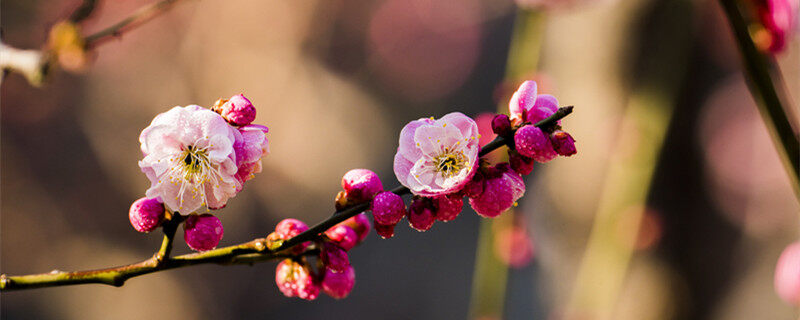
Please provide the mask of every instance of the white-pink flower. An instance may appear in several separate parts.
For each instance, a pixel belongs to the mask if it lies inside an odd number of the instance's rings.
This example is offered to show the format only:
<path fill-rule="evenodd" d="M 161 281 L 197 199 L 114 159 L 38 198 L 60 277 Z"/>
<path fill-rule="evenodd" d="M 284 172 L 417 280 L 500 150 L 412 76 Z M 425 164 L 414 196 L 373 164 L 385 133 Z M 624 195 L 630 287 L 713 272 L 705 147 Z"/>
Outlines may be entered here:
<path fill-rule="evenodd" d="M 253 178 L 254 174 L 262 171 L 262 167 L 261 158 L 269 153 L 269 146 L 266 134 L 269 130 L 266 126 L 251 124 L 237 128 L 239 133 L 233 147 L 236 155 L 236 161 L 238 169 L 235 176 L 241 184 Z"/>
<path fill-rule="evenodd" d="M 168 207 L 186 216 L 205 205 L 210 209 L 221 208 L 241 189 L 241 181 L 235 177 L 239 170 L 234 145 L 238 139 L 244 141 L 241 133 L 235 128 L 229 125 L 219 114 L 195 105 L 184 107 L 176 107 L 155 117 L 151 124 L 143 130 L 139 139 L 144 157 L 138 165 L 151 181 L 151 186 L 146 193 L 147 198 L 161 198 Z"/>
<path fill-rule="evenodd" d="M 438 120 L 431 118 L 424 118 L 410 122 L 401 131 L 398 150 L 394 160 L 394 171 L 400 183 L 410 189 L 412 193 L 422 196 L 433 196 L 452 193 L 461 190 L 472 178 L 478 165 L 478 154 L 480 149 L 478 128 L 475 121 L 461 113 L 455 112 L 446 115 Z"/>
<path fill-rule="evenodd" d="M 558 101 L 554 96 L 546 94 L 539 95 L 537 91 L 537 85 L 535 81 L 528 80 L 522 83 L 516 92 L 512 96 L 509 102 L 510 119 L 534 124 L 550 116 L 558 110 Z"/>

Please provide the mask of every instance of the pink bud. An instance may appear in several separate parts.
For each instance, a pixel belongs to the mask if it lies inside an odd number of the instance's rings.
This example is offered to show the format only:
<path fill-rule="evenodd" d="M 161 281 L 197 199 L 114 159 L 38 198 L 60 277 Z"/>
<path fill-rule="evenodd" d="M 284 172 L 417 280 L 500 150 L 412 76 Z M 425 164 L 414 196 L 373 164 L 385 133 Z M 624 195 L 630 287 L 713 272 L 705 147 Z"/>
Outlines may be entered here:
<path fill-rule="evenodd" d="M 287 297 L 297 297 L 308 300 L 314 300 L 318 296 L 320 289 L 319 283 L 314 277 L 310 269 L 306 264 L 289 259 L 285 259 L 278 264 L 276 271 L 276 283 L 280 291 Z"/>
<path fill-rule="evenodd" d="M 275 232 L 279 238 L 286 240 L 298 235 L 310 228 L 302 221 L 295 219 L 289 218 L 281 221 L 276 225 Z"/>
<path fill-rule="evenodd" d="M 153 199 L 144 197 L 135 201 L 131 206 L 129 212 L 129 218 L 132 225 L 138 232 L 149 232 L 155 230 L 165 220 L 165 208 L 162 202 L 157 199 Z"/>
<path fill-rule="evenodd" d="M 368 235 L 371 229 L 371 225 L 367 216 L 366 213 L 361 213 L 348 219 L 339 224 L 348 226 L 354 230 L 358 236 L 358 242 L 362 242 Z"/>
<path fill-rule="evenodd" d="M 383 238 L 386 239 L 392 238 L 394 235 L 394 230 L 396 225 L 385 225 L 377 224 L 376 222 L 375 227 L 376 233 Z"/>
<path fill-rule="evenodd" d="M 551 160 L 557 156 L 557 154 L 548 136 L 543 133 L 541 129 L 531 125 L 526 125 L 516 131 L 514 138 L 516 151 L 522 155 L 533 159 L 540 162 L 546 162 Z"/>
<path fill-rule="evenodd" d="M 406 214 L 405 205 L 402 198 L 398 195 L 391 192 L 382 192 L 375 196 L 372 203 L 372 209 L 373 217 L 375 222 L 384 225 L 390 225 L 397 224 Z"/>
<path fill-rule="evenodd" d="M 325 234 L 329 239 L 345 250 L 350 250 L 357 244 L 358 240 L 358 234 L 350 227 L 346 225 L 339 224 L 326 231 Z"/>
<path fill-rule="evenodd" d="M 494 133 L 500 136 L 504 136 L 508 135 L 511 131 L 511 122 L 508 116 L 504 114 L 497 114 L 492 120 L 491 124 L 492 130 Z"/>
<path fill-rule="evenodd" d="M 345 192 L 347 198 L 357 203 L 370 200 L 379 192 L 383 191 L 383 187 L 380 178 L 373 172 L 366 169 L 354 169 L 347 172 L 342 179 L 342 186 Z"/>
<path fill-rule="evenodd" d="M 422 232 L 429 230 L 435 222 L 434 214 L 430 200 L 416 196 L 412 201 L 411 205 L 409 206 L 408 219 L 410 226 L 416 230 Z"/>
<path fill-rule="evenodd" d="M 507 163 L 501 163 L 492 168 L 485 178 L 484 183 L 483 192 L 477 197 L 471 197 L 469 201 L 474 210 L 480 215 L 486 217 L 495 217 L 512 207 L 515 203 L 525 192 L 525 185 L 520 175 L 512 170 Z"/>
<path fill-rule="evenodd" d="M 353 289 L 355 282 L 355 275 L 354 268 L 348 267 L 344 272 L 336 273 L 326 269 L 324 275 L 322 282 L 322 290 L 330 296 L 337 299 L 345 298 Z"/>
<path fill-rule="evenodd" d="M 218 245 L 223 236 L 223 226 L 218 218 L 210 214 L 204 214 L 200 215 L 191 215 L 184 223 L 184 237 L 185 241 L 190 248 L 197 251 L 205 251 L 213 249 Z"/>
<path fill-rule="evenodd" d="M 310 228 L 303 222 L 296 219 L 288 218 L 281 221 L 277 224 L 275 229 L 275 233 L 278 239 L 287 240 L 292 238 L 304 232 Z M 304 243 L 297 245 L 293 248 L 292 252 L 296 254 L 302 253 L 310 244 L 310 242 L 304 242 Z"/>
<path fill-rule="evenodd" d="M 479 170 L 475 175 L 471 181 L 467 184 L 463 190 L 464 195 L 468 197 L 476 197 L 480 195 L 483 191 L 483 176 Z"/>
<path fill-rule="evenodd" d="M 226 120 L 230 123 L 237 126 L 244 126 L 249 124 L 256 118 L 256 109 L 250 101 L 241 94 L 232 97 L 226 102 L 221 105 L 213 107 L 212 110 L 218 112 Z"/>
<path fill-rule="evenodd" d="M 530 174 L 533 170 L 535 162 L 533 159 L 521 155 L 517 152 L 509 149 L 509 162 L 512 169 L 521 175 L 526 175 Z"/>
<path fill-rule="evenodd" d="M 459 194 L 451 194 L 449 195 L 441 196 L 433 198 L 434 204 L 436 208 L 436 213 L 435 217 L 437 220 L 445 222 L 454 220 L 459 214 L 462 210 L 463 206 L 463 196 Z"/>
<path fill-rule="evenodd" d="M 577 152 L 575 145 L 575 141 L 572 136 L 568 133 L 564 131 L 560 130 L 556 130 L 551 134 L 550 139 L 552 143 L 553 147 L 558 154 L 564 156 L 570 156 L 576 154 Z"/>
<path fill-rule="evenodd" d="M 784 249 L 778 261 L 775 272 L 774 283 L 775 289 L 780 298 L 791 305 L 800 306 L 800 242 L 795 242 Z"/>
<path fill-rule="evenodd" d="M 330 270 L 334 272 L 343 272 L 346 268 L 350 266 L 349 258 L 347 252 L 343 249 L 337 245 L 329 242 L 324 242 L 322 246 L 320 253 L 320 257 L 325 267 Z"/>

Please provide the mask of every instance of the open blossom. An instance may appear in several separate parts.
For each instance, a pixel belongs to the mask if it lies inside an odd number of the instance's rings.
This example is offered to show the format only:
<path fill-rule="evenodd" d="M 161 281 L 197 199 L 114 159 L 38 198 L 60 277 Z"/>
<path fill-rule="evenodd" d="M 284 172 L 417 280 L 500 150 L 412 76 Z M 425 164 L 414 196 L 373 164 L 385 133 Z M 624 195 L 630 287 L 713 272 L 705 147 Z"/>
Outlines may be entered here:
<path fill-rule="evenodd" d="M 509 110 L 512 121 L 523 122 L 528 122 L 535 124 L 555 113 L 558 109 L 558 101 L 554 96 L 546 94 L 537 94 L 537 85 L 535 81 L 528 80 L 522 83 L 519 88 L 512 96 L 509 102 Z"/>
<path fill-rule="evenodd" d="M 139 166 L 151 181 L 151 186 L 146 193 L 147 198 L 161 198 L 168 207 L 185 215 L 192 213 L 205 205 L 209 208 L 220 208 L 241 189 L 241 181 L 235 177 L 238 170 L 234 145 L 241 133 L 226 122 L 219 114 L 195 105 L 184 107 L 176 107 L 155 117 L 151 124 L 143 130 L 139 138 L 144 159 L 139 162 Z"/>
<path fill-rule="evenodd" d="M 479 142 L 480 137 L 477 125 L 472 119 L 458 112 L 454 112 L 446 115 L 439 119 L 425 118 L 413 121 L 406 125 L 401 131 L 398 150 L 394 160 L 394 171 L 400 183 L 410 189 L 412 193 L 422 196 L 435 196 L 457 192 L 467 184 L 475 173 L 478 164 Z"/>
<path fill-rule="evenodd" d="M 266 136 L 269 130 L 266 126 L 250 124 L 238 128 L 239 133 L 233 147 L 236 155 L 237 171 L 235 177 L 239 182 L 241 191 L 241 186 L 244 182 L 253 178 L 255 173 L 260 173 L 262 170 L 261 158 L 269 153 L 269 145 Z"/>

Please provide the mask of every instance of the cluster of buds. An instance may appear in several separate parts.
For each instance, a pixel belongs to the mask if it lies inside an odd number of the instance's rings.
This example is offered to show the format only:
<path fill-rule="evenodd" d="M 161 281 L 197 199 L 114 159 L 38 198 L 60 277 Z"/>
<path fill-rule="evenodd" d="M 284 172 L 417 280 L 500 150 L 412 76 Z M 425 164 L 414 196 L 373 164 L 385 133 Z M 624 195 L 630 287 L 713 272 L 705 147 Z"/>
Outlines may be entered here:
<path fill-rule="evenodd" d="M 220 220 L 210 213 L 198 214 L 198 210 L 205 206 L 207 211 L 223 208 L 229 199 L 242 190 L 245 182 L 253 178 L 256 173 L 261 172 L 261 158 L 270 152 L 266 135 L 268 127 L 250 123 L 255 119 L 256 111 L 251 102 L 241 94 L 226 100 L 220 100 L 210 109 L 194 105 L 174 108 L 155 117 L 152 122 L 140 135 L 141 148 L 144 158 L 138 163 L 151 182 L 145 197 L 134 202 L 129 212 L 130 222 L 138 232 L 152 232 L 175 214 L 187 216 L 184 222 L 184 239 L 189 247 L 197 251 L 211 250 L 217 246 L 224 233 Z"/>
<path fill-rule="evenodd" d="M 355 283 L 355 272 L 349 261 L 348 251 L 365 239 L 371 228 L 367 217 L 363 213 L 350 218 L 326 231 L 318 241 L 301 243 L 288 250 L 295 256 L 286 259 L 279 263 L 276 270 L 276 283 L 280 291 L 287 297 L 297 297 L 308 300 L 315 300 L 321 291 L 336 299 L 345 298 L 352 290 Z M 267 248 L 274 249 L 280 247 L 282 242 L 298 235 L 309 229 L 307 225 L 301 221 L 294 219 L 285 219 L 276 226 L 276 230 L 267 237 Z M 318 252 L 316 267 L 308 260 L 305 254 L 315 248 Z"/>

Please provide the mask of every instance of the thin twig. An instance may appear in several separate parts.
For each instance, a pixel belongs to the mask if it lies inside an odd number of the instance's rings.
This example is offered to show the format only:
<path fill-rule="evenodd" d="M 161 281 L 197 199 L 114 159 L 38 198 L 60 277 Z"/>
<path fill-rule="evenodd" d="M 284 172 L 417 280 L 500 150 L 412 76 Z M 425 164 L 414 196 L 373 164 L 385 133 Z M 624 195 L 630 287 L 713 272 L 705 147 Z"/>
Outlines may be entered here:
<path fill-rule="evenodd" d="M 170 9 L 181 0 L 162 0 L 162 1 L 143 7 L 139 9 L 129 16 L 116 24 L 85 37 L 86 43 L 86 47 L 90 49 L 112 38 L 120 36 L 124 33 L 133 29 L 141 25 L 162 14 Z"/>
<path fill-rule="evenodd" d="M 248 242 L 207 251 L 171 257 L 169 255 L 176 229 L 185 217 L 175 215 L 163 225 L 164 239 L 158 252 L 151 258 L 137 263 L 104 269 L 69 272 L 55 270 L 49 273 L 15 276 L 0 275 L 0 291 L 5 291 L 93 283 L 122 286 L 126 280 L 138 276 L 155 272 L 200 264 L 212 263 L 225 265 L 238 264 L 251 264 L 264 261 L 293 257 L 289 250 L 294 246 L 307 241 L 314 241 L 319 239 L 320 234 L 339 223 L 368 209 L 370 202 L 365 202 L 334 213 L 331 217 L 300 234 L 283 242 L 281 246 L 273 250 L 268 250 L 266 238 L 258 238 Z M 572 112 L 573 106 L 561 107 L 555 114 L 535 124 L 535 126 L 544 128 L 549 127 Z M 479 158 L 508 143 L 504 138 L 498 137 L 480 149 Z M 397 187 L 390 191 L 400 195 L 410 193 L 406 187 Z M 312 247 L 300 255 L 313 255 L 319 252 Z"/>
<path fill-rule="evenodd" d="M 777 65 L 771 56 L 766 55 L 757 49 L 749 33 L 747 24 L 735 0 L 719 0 L 727 16 L 742 55 L 744 71 L 747 77 L 750 90 L 759 107 L 760 112 L 765 123 L 769 129 L 775 145 L 778 150 L 791 181 L 796 194 L 800 199 L 800 146 L 798 132 L 793 128 L 782 100 L 776 89 L 776 82 L 781 83 Z"/>

